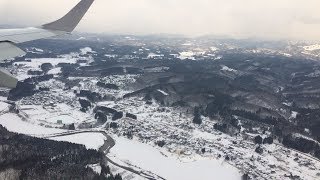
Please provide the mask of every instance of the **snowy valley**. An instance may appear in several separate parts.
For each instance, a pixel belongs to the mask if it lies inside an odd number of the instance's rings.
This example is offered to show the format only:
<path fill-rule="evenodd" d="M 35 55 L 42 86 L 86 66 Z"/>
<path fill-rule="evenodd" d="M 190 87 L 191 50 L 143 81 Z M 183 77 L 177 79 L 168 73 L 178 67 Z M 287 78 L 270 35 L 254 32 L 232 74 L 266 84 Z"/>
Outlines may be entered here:
<path fill-rule="evenodd" d="M 0 64 L 17 77 L 20 81 L 16 89 L 10 91 L 5 89 L 1 90 L 0 115 L 0 124 L 9 131 L 39 138 L 85 145 L 86 148 L 103 152 L 112 173 L 121 175 L 123 179 L 166 179 L 170 180 L 255 179 L 293 179 L 314 180 L 320 178 L 320 166 L 319 119 L 313 118 L 317 116 L 319 107 L 318 73 L 320 65 L 315 54 L 303 56 L 304 52 L 316 52 L 318 46 L 293 46 L 304 51 L 300 54 L 293 54 L 286 45 L 282 51 L 275 52 L 262 46 L 261 50 L 239 47 L 239 42 L 229 43 L 218 42 L 212 43 L 202 40 L 168 39 L 164 38 L 158 41 L 136 37 L 126 38 L 91 40 L 75 37 L 68 40 L 55 39 L 31 43 L 32 48 L 26 56 Z M 96 173 L 101 174 L 101 166 L 97 164 L 87 164 Z M 42 48 L 42 44 L 55 43 L 52 48 Z M 297 139 L 309 148 L 296 145 Z M 286 70 L 278 69 L 286 66 Z"/>

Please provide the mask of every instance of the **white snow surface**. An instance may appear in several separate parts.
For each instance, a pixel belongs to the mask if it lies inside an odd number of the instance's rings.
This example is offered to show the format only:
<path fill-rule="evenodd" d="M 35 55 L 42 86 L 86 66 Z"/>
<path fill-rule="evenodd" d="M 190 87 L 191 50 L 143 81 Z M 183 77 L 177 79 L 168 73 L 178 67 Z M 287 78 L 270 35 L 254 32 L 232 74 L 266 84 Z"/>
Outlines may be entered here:
<path fill-rule="evenodd" d="M 31 47 L 33 48 L 28 48 L 27 47 L 26 52 L 30 53 L 41 54 L 45 51 L 39 48 Z"/>
<path fill-rule="evenodd" d="M 24 69 L 35 70 L 41 70 L 40 67 L 43 63 L 50 63 L 54 66 L 56 66 L 60 63 L 66 63 L 75 64 L 77 61 L 77 59 L 73 57 L 70 55 L 71 56 L 67 56 L 56 58 L 43 58 L 25 59 L 29 61 L 25 61 L 12 63 L 16 66 L 21 66 L 24 68 L 18 68 L 16 73 L 15 75 L 18 80 L 21 81 L 28 78 L 32 77 L 32 75 L 28 75 Z M 49 74 L 57 74 L 61 72 L 61 68 L 55 68 L 51 70 L 50 69 Z"/>
<path fill-rule="evenodd" d="M 61 115 L 53 117 L 51 117 L 45 120 L 50 123 L 57 123 L 58 120 L 61 120 L 63 124 L 70 124 L 78 122 L 76 121 L 78 120 L 72 117 L 73 116 L 68 115 L 64 114 L 66 115 Z"/>
<path fill-rule="evenodd" d="M 214 58 L 214 60 L 218 60 L 222 59 L 222 56 L 218 56 Z"/>
<path fill-rule="evenodd" d="M 314 70 L 316 71 L 311 73 L 305 76 L 309 77 L 319 77 L 320 75 L 320 70 Z"/>
<path fill-rule="evenodd" d="M 180 54 L 178 58 L 182 60 L 188 59 L 195 60 L 195 59 L 194 57 L 195 53 L 191 51 L 185 51 L 187 52 L 182 52 L 178 53 Z"/>
<path fill-rule="evenodd" d="M 100 175 L 101 173 L 102 168 L 100 164 L 99 163 L 97 164 L 90 164 L 86 166 L 90 168 L 93 170 L 93 171 Z"/>
<path fill-rule="evenodd" d="M 293 137 L 298 138 L 302 138 L 307 139 L 314 142 L 319 144 L 317 141 L 311 138 L 306 136 L 299 133 L 295 133 L 294 132 Z"/>
<path fill-rule="evenodd" d="M 20 62 L 15 62 L 14 65 L 25 65 L 25 66 L 37 69 L 44 63 L 50 63 L 54 66 L 58 65 L 60 63 L 69 63 L 73 64 L 76 63 L 76 59 L 74 58 L 38 58 L 34 59 L 26 59 L 32 61 L 30 62 L 26 61 Z"/>
<path fill-rule="evenodd" d="M 35 48 L 33 49 L 39 52 L 43 52 L 45 51 L 39 48 Z"/>
<path fill-rule="evenodd" d="M 87 38 L 83 37 L 79 37 L 81 38 L 76 39 L 77 41 L 81 40 L 85 40 Z"/>
<path fill-rule="evenodd" d="M 221 70 L 223 71 L 236 72 L 237 72 L 237 70 L 230 68 L 227 66 L 223 65 Z"/>
<path fill-rule="evenodd" d="M 291 107 L 292 105 L 292 103 L 290 102 L 284 102 L 281 104 Z"/>
<path fill-rule="evenodd" d="M 66 132 L 64 131 L 66 130 L 51 128 L 45 128 L 45 127 L 34 124 L 32 124 L 29 122 L 22 121 L 22 119 L 15 114 L 9 113 L 8 113 L 0 116 L 0 124 L 9 130 L 9 131 L 22 134 L 30 135 L 34 136 L 43 135 L 53 134 Z"/>
<path fill-rule="evenodd" d="M 121 175 L 123 179 L 124 180 L 146 180 L 148 179 L 144 178 L 143 177 L 126 170 L 114 165 L 110 163 L 108 165 L 110 168 L 111 173 L 115 175 L 116 174 L 121 174 Z"/>
<path fill-rule="evenodd" d="M 49 139 L 57 141 L 62 141 L 85 145 L 87 149 L 93 149 L 97 150 L 103 145 L 106 138 L 103 134 L 99 133 L 79 133 L 81 134 L 76 134 L 64 136 L 58 137 L 49 138 Z"/>
<path fill-rule="evenodd" d="M 205 132 L 202 132 L 198 130 L 194 130 L 193 133 L 193 137 L 196 138 L 202 138 L 208 140 L 215 140 L 218 138 L 213 134 Z"/>
<path fill-rule="evenodd" d="M 303 50 L 310 51 L 319 50 L 320 49 L 320 45 L 319 44 L 316 44 L 307 46 L 302 47 L 305 49 Z"/>
<path fill-rule="evenodd" d="M 103 56 L 110 58 L 114 58 L 118 56 L 114 54 L 113 54 L 106 54 Z"/>
<path fill-rule="evenodd" d="M 235 168 L 223 161 L 205 157 L 201 157 L 198 155 L 191 158 L 184 158 L 167 152 L 162 149 L 160 150 L 150 145 L 141 143 L 137 141 L 133 140 L 129 140 L 125 138 L 121 137 L 114 137 L 116 144 L 111 150 L 110 155 L 119 158 L 124 162 L 141 168 L 152 172 L 166 179 L 171 180 L 176 180 L 180 179 L 187 180 L 193 180 L 197 179 L 206 180 L 218 179 L 235 180 L 240 180 L 241 176 L 236 168 Z"/>
<path fill-rule="evenodd" d="M 0 97 L 0 101 L 6 101 L 7 99 L 7 97 L 1 96 Z M 1 89 L 1 88 L 0 87 L 0 89 Z"/>
<path fill-rule="evenodd" d="M 97 53 L 91 49 L 93 48 L 87 47 L 84 48 L 81 48 L 80 51 L 82 55 L 84 55 L 90 53 Z"/>
<path fill-rule="evenodd" d="M 5 110 L 8 109 L 9 105 L 6 103 L 0 101 L 0 113 Z"/>
<path fill-rule="evenodd" d="M 160 57 L 164 56 L 159 54 L 153 53 L 149 53 L 147 58 L 150 59 Z"/>
<path fill-rule="evenodd" d="M 156 90 L 161 93 L 165 96 L 166 96 L 170 95 L 166 92 L 160 89 Z"/>
<path fill-rule="evenodd" d="M 287 53 L 282 52 L 279 54 L 281 54 L 286 57 L 292 57 L 292 55 Z"/>
<path fill-rule="evenodd" d="M 186 43 L 181 44 L 184 46 L 192 46 L 194 44 L 190 42 L 186 42 Z"/>
<path fill-rule="evenodd" d="M 43 136 L 47 135 L 63 133 L 67 131 L 65 130 L 52 128 L 48 128 L 34 124 L 30 122 L 23 121 L 20 117 L 15 114 L 9 113 L 0 116 L 0 124 L 12 132 L 29 135 L 34 136 Z M 79 133 L 81 134 L 68 135 L 60 137 L 49 138 L 58 141 L 65 141 L 78 144 L 82 144 L 85 145 L 87 149 L 95 149 L 97 150 L 103 145 L 106 138 L 103 134 L 99 133 Z"/>
<path fill-rule="evenodd" d="M 55 109 L 45 109 L 43 106 L 39 105 L 24 105 L 20 106 L 21 113 L 28 115 L 29 119 L 30 122 L 39 123 L 43 123 L 47 125 L 54 126 L 62 126 L 56 122 L 61 119 L 62 123 L 63 124 L 70 124 L 74 123 L 77 125 L 83 122 L 91 122 L 95 119 L 91 117 L 90 118 L 90 114 L 84 113 L 79 111 L 78 108 L 75 108 L 62 103 L 58 103 L 54 108 Z M 67 92 L 62 95 L 69 96 Z M 64 93 L 59 91 L 57 94 L 62 93 Z M 74 94 L 70 94 L 70 96 L 72 95 Z"/>
<path fill-rule="evenodd" d="M 48 74 L 53 74 L 53 75 L 61 73 L 61 67 L 56 67 L 58 68 L 50 69 L 52 70 L 48 71 Z"/>
<path fill-rule="evenodd" d="M 219 48 L 215 47 L 210 47 L 210 50 L 214 52 L 219 50 Z"/>
<path fill-rule="evenodd" d="M 298 113 L 299 112 L 293 111 L 292 112 L 290 118 L 293 119 L 295 119 L 297 117 Z"/>

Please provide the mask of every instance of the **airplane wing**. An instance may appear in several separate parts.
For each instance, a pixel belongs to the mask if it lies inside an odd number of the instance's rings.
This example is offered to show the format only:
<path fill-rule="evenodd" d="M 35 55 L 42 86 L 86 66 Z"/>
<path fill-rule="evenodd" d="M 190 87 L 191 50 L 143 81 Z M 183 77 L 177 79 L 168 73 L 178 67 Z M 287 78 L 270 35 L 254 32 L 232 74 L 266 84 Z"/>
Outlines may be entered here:
<path fill-rule="evenodd" d="M 29 41 L 46 38 L 52 37 L 65 34 L 72 32 L 78 24 L 88 10 L 94 1 L 95 0 L 81 0 L 74 8 L 61 18 L 53 22 L 43 25 L 39 27 L 35 27 L 15 29 L 0 29 L 0 61 L 10 58 L 25 55 L 24 51 L 15 45 L 17 44 Z M 10 76 L 10 74 L 6 72 L 1 72 L 0 75 L 1 83 L 0 81 L 0 86 L 5 87 L 14 88 L 16 83 L 12 83 L 12 78 L 4 78 L 4 76 Z"/>

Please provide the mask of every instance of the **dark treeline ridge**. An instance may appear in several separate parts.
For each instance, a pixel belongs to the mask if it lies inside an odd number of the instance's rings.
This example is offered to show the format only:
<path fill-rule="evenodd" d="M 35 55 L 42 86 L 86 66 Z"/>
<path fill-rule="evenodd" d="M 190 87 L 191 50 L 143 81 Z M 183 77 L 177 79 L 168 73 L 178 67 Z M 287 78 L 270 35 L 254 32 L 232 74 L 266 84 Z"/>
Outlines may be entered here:
<path fill-rule="evenodd" d="M 79 179 L 88 180 L 92 179 L 101 180 L 105 179 L 109 180 L 118 179 L 116 180 L 122 179 L 120 175 L 112 175 L 109 168 L 103 161 L 103 154 L 95 150 L 87 150 L 84 145 L 80 145 L 66 142 L 60 142 L 27 136 L 10 132 L 0 125 L 0 179 L 30 179 L 34 180 L 47 179 Z M 89 167 L 87 166 L 91 164 L 100 164 L 102 168 L 101 174 L 98 174 Z"/>

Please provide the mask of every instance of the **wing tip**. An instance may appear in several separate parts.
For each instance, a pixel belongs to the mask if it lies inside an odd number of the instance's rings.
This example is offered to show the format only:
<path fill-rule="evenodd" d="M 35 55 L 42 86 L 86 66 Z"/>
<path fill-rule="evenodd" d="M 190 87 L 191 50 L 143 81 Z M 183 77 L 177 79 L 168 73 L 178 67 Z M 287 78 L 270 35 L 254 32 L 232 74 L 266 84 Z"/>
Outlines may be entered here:
<path fill-rule="evenodd" d="M 8 72 L 4 70 L 0 70 L 0 87 L 3 87 L 13 89 L 11 88 L 16 88 L 18 81 L 18 79 L 17 79 L 12 75 Z"/>
<path fill-rule="evenodd" d="M 20 48 L 15 45 L 14 43 L 7 41 L 3 41 L 5 42 L 0 42 L 0 61 L 7 59 L 12 58 L 19 56 L 23 56 L 26 55 L 26 52 Z"/>
<path fill-rule="evenodd" d="M 59 19 L 53 22 L 46 24 L 42 25 L 43 30 L 44 29 L 57 31 L 72 32 L 76 27 L 79 23 L 83 17 L 89 9 L 94 1 L 95 0 L 81 0 L 74 8 L 69 11 L 66 15 Z"/>

